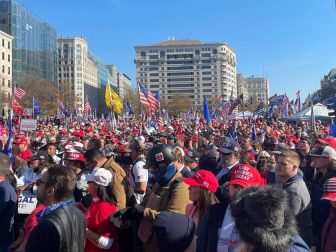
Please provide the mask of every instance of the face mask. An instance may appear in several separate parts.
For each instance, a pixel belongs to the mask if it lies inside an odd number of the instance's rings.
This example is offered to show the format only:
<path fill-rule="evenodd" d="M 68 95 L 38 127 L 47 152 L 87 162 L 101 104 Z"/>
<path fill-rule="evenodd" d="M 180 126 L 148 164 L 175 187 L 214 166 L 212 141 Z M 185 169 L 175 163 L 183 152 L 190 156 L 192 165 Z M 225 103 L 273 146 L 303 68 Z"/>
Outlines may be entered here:
<path fill-rule="evenodd" d="M 37 194 L 37 188 L 38 188 L 35 184 L 32 189 L 32 192 L 35 194 Z"/>
<path fill-rule="evenodd" d="M 172 179 L 176 173 L 176 169 L 175 168 L 174 163 L 172 163 L 167 166 L 159 167 L 158 167 L 155 174 L 156 176 L 156 182 L 160 184 L 162 186 L 166 185 Z"/>

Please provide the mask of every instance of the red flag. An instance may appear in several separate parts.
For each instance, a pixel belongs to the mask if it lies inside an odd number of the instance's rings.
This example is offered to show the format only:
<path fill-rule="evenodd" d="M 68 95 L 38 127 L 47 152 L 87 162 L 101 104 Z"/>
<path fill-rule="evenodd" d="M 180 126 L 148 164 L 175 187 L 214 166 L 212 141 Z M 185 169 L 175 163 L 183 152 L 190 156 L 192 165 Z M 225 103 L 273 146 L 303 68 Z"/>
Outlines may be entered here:
<path fill-rule="evenodd" d="M 16 113 L 18 115 L 23 115 L 25 114 L 24 110 L 20 105 L 15 99 L 13 99 L 12 106 L 14 113 Z"/>

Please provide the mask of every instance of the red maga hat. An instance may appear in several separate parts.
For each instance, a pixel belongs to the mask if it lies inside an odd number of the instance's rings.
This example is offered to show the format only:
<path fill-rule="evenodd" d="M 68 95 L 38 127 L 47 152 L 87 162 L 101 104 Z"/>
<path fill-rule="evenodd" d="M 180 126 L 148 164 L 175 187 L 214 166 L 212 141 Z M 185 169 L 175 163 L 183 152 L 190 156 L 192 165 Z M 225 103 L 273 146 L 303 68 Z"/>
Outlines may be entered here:
<path fill-rule="evenodd" d="M 229 185 L 239 185 L 243 187 L 244 188 L 251 186 L 259 186 L 264 185 L 264 182 L 261 177 L 260 174 L 257 169 L 248 164 L 238 164 L 232 168 L 231 173 L 231 177 L 229 183 Z"/>
<path fill-rule="evenodd" d="M 184 178 L 183 181 L 185 183 L 188 185 L 193 186 L 202 187 L 212 192 L 214 192 L 217 190 L 218 186 L 218 181 L 216 177 L 212 172 L 204 170 L 199 170 L 199 171 L 195 173 L 195 175 L 191 178 Z"/>

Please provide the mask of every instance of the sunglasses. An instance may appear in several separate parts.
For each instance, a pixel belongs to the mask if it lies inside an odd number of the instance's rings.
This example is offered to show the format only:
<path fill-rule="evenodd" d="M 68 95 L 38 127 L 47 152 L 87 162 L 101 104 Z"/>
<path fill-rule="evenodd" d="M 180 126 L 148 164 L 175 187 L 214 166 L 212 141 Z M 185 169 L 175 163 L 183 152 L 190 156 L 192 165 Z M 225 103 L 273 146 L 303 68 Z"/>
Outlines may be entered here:
<path fill-rule="evenodd" d="M 228 153 L 220 152 L 221 155 L 228 156 L 232 154 L 233 153 Z"/>
<path fill-rule="evenodd" d="M 40 186 L 41 184 L 45 184 L 48 183 L 39 179 L 35 182 L 36 186 Z"/>

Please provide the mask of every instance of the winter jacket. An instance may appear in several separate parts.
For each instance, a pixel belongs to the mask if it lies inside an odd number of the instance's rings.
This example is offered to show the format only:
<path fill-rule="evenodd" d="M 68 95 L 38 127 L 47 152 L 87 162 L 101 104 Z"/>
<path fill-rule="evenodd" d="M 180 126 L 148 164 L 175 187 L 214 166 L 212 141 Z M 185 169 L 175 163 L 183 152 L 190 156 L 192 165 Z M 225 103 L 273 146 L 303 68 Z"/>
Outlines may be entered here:
<path fill-rule="evenodd" d="M 182 174 L 178 171 L 170 181 L 167 186 L 160 187 L 154 186 L 153 191 L 150 193 L 154 193 L 161 197 L 159 209 L 157 210 L 152 209 L 148 208 L 145 208 L 143 217 L 151 220 L 155 220 L 156 216 L 163 211 L 171 211 L 179 213 L 184 215 L 187 204 L 190 203 L 189 198 L 189 194 L 188 185 L 182 182 Z M 146 206 L 149 197 L 145 197 L 144 201 L 143 201 L 142 205 Z"/>
<path fill-rule="evenodd" d="M 299 233 L 302 238 L 310 248 L 313 244 L 313 240 L 312 227 L 311 214 L 312 208 L 310 196 L 308 190 L 302 176 L 295 175 L 286 182 L 283 187 L 286 191 L 288 195 L 290 208 L 295 216 L 296 218 Z"/>
<path fill-rule="evenodd" d="M 322 177 L 321 175 L 317 174 L 317 176 L 313 179 L 311 184 L 308 189 L 310 194 L 312 206 L 312 215 L 313 229 L 313 233 L 314 237 L 320 238 L 322 233 L 323 226 L 329 215 L 329 213 L 331 205 L 329 201 L 323 200 L 321 202 L 321 198 L 323 194 L 323 185 L 326 180 L 332 177 L 336 177 L 336 171 L 332 170 Z M 317 245 L 317 251 L 319 251 L 320 245 L 321 244 L 314 244 Z"/>
<path fill-rule="evenodd" d="M 331 210 L 328 218 L 324 225 L 322 235 L 322 240 L 321 251 L 329 252 L 330 251 L 335 251 L 336 249 L 336 208 L 332 208 Z"/>
<path fill-rule="evenodd" d="M 111 171 L 113 177 L 111 185 L 113 193 L 116 198 L 116 201 L 117 211 L 126 207 L 127 199 L 126 191 L 127 192 L 129 188 L 129 182 L 126 174 L 122 167 L 115 162 L 113 158 L 110 158 L 102 167 L 110 171 Z"/>

